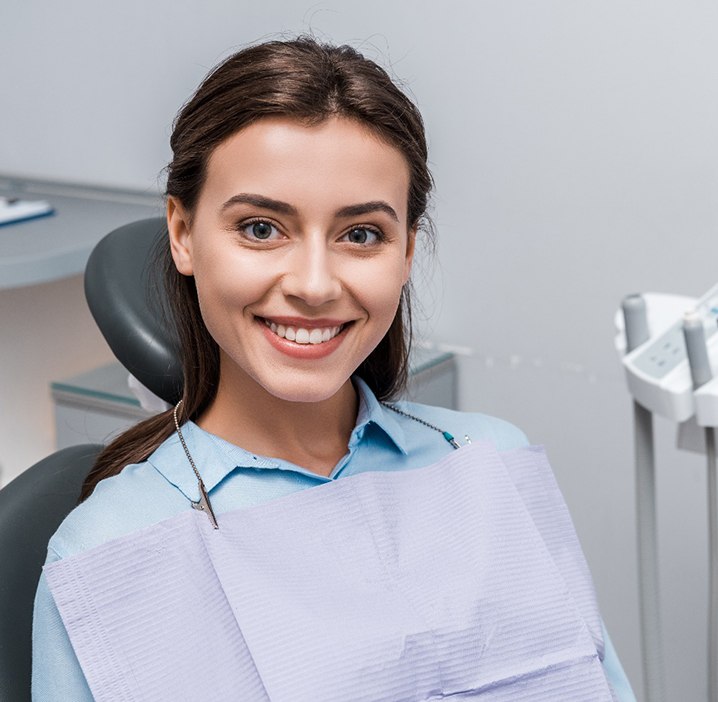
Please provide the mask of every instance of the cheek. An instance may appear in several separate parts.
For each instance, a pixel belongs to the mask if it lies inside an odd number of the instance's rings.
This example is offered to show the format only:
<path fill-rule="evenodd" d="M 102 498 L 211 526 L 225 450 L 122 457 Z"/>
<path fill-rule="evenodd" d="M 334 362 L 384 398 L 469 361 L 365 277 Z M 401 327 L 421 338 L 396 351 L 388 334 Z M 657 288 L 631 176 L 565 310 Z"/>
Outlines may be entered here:
<path fill-rule="evenodd" d="M 387 329 L 394 317 L 399 303 L 403 287 L 404 273 L 404 262 L 400 259 L 389 261 L 384 266 L 370 267 L 364 271 L 359 284 L 355 286 L 356 295 L 362 305 L 376 322 L 381 322 Z"/>
<path fill-rule="evenodd" d="M 222 345 L 220 337 L 233 328 L 243 319 L 246 306 L 259 300 L 271 289 L 272 282 L 267 272 L 266 267 L 255 265 L 243 258 L 225 255 L 200 258 L 195 265 L 195 280 L 201 312 L 207 328 L 218 343 Z"/>

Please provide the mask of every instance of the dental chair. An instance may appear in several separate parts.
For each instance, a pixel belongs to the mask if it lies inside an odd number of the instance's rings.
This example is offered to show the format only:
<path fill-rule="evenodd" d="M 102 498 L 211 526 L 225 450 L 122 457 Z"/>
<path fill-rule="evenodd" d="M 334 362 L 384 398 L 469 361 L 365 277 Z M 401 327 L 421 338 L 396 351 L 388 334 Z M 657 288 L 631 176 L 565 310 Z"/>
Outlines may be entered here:
<path fill-rule="evenodd" d="M 0 491 L 0 699 L 4 702 L 24 702 L 30 698 L 32 613 L 35 592 L 45 558 L 49 539 L 67 514 L 77 504 L 82 483 L 102 447 L 93 443 L 66 448 L 42 460 L 23 472 Z"/>
<path fill-rule="evenodd" d="M 0 490 L 0 702 L 25 702 L 31 699 L 31 638 L 34 595 L 46 555 L 47 543 L 64 518 L 77 504 L 82 483 L 103 446 L 87 444 L 63 449 L 35 464 Z M 140 382 L 168 403 L 175 404 L 182 394 L 182 374 L 177 354 L 178 342 L 165 321 L 166 316 L 161 304 L 163 284 L 160 276 L 149 274 L 154 270 L 149 264 L 156 248 L 167 236 L 164 218 L 152 218 L 128 224 L 113 231 L 98 243 L 88 261 L 85 273 L 85 294 L 94 319 L 117 358 Z"/>

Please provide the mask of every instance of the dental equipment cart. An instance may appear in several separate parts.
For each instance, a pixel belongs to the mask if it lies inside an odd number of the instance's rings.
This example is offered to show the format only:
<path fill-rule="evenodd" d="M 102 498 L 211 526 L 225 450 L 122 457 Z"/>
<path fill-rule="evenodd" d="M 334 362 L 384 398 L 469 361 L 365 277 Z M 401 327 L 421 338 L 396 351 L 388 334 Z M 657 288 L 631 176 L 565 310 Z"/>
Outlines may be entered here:
<path fill-rule="evenodd" d="M 708 656 L 708 700 L 718 702 L 718 510 L 718 467 L 716 463 L 716 428 L 718 424 L 718 284 L 700 298 L 647 293 L 626 296 L 616 317 L 616 347 L 622 359 L 629 391 L 634 399 L 634 420 L 641 631 L 646 696 L 649 702 L 664 702 L 662 639 L 660 628 L 655 495 L 655 458 L 653 428 L 653 414 L 660 415 L 678 423 L 683 436 L 694 435 L 692 449 L 705 452 L 707 461 L 708 534 L 709 551 Z"/>

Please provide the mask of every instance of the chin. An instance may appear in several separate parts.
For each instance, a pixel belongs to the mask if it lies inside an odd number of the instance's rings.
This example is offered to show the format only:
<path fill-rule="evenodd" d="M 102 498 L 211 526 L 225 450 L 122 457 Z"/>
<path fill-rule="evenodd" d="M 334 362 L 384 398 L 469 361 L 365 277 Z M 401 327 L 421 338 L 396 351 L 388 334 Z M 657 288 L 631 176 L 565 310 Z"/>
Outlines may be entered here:
<path fill-rule="evenodd" d="M 318 382 L 315 378 L 297 379 L 287 383 L 279 384 L 275 382 L 265 384 L 261 383 L 262 387 L 270 394 L 279 399 L 287 402 L 302 403 L 319 403 L 330 399 L 337 394 L 350 378 L 336 382 Z"/>

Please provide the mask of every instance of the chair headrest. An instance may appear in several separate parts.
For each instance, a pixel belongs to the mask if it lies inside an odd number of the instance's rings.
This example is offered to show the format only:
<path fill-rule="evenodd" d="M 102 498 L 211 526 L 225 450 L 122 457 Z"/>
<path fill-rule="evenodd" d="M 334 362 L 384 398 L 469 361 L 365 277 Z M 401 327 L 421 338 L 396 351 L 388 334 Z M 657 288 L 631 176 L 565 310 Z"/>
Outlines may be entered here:
<path fill-rule="evenodd" d="M 110 232 L 95 247 L 86 265 L 84 282 L 86 298 L 91 312 L 100 330 L 116 357 L 140 382 L 165 401 L 173 405 L 181 398 L 183 383 L 178 351 L 179 344 L 175 331 L 167 321 L 168 316 L 162 302 L 166 299 L 161 268 L 152 265 L 155 252 L 168 238 L 166 223 L 163 218 L 150 218 L 125 225 Z"/>

